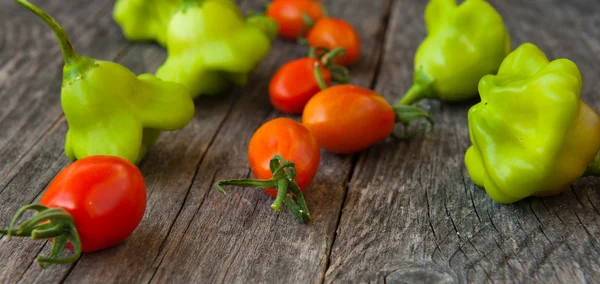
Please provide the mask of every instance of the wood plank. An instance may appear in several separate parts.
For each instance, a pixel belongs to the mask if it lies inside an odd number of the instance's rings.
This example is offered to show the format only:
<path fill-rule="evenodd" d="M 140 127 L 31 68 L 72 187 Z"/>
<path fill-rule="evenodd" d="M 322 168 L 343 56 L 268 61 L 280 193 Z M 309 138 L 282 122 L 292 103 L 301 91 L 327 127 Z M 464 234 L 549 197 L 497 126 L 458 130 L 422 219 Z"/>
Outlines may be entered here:
<path fill-rule="evenodd" d="M 314 220 L 307 226 L 297 223 L 287 211 L 276 215 L 268 206 L 273 200 L 261 192 L 251 189 L 228 189 L 228 196 L 222 196 L 211 188 L 216 180 L 227 178 L 241 178 L 249 176 L 246 158 L 247 144 L 254 130 L 267 120 L 283 114 L 272 111 L 267 95 L 267 83 L 276 68 L 284 62 L 305 53 L 305 49 L 278 40 L 271 55 L 256 74 L 256 85 L 250 86 L 233 110 L 201 163 L 189 196 L 161 254 L 156 274 L 152 279 L 152 283 L 169 282 L 304 282 L 321 282 L 328 256 L 344 192 L 344 185 L 350 170 L 351 158 L 324 154 L 316 179 L 306 193 Z M 380 27 L 385 19 L 386 3 L 381 2 L 365 5 L 363 9 L 347 9 L 365 2 L 358 1 L 327 1 L 327 6 L 338 16 L 350 20 L 357 28 L 364 41 L 362 58 L 355 69 L 354 83 L 369 86 L 374 75 L 377 61 L 368 60 L 379 53 L 380 39 Z M 252 1 L 257 8 L 259 1 Z"/>
<path fill-rule="evenodd" d="M 432 100 L 429 104 L 438 124 L 433 132 L 408 144 L 382 143 L 361 155 L 351 180 L 327 275 L 326 282 L 350 280 L 395 282 L 411 280 L 417 282 L 451 281 L 455 282 L 514 281 L 546 280 L 566 283 L 592 281 L 599 271 L 598 262 L 598 213 L 595 209 L 598 203 L 597 180 L 584 179 L 576 183 L 574 190 L 552 198 L 532 198 L 510 205 L 494 204 L 483 190 L 472 183 L 464 166 L 463 155 L 469 144 L 466 115 L 468 108 L 477 101 L 457 104 L 443 104 Z M 569 57 L 579 64 L 585 78 L 597 76 L 598 59 L 592 53 L 599 44 L 593 24 L 600 12 L 600 8 L 589 1 L 512 1 L 491 1 L 504 17 L 514 40 L 514 47 L 527 40 L 536 43 L 552 57 L 559 56 Z M 381 72 L 376 87 L 390 102 L 399 99 L 402 91 L 408 89 L 412 74 L 412 59 L 419 42 L 424 38 L 423 12 L 426 2 L 403 0 L 395 3 Z M 596 80 L 586 80 L 584 98 L 598 110 Z M 578 28 L 587 25 L 587 29 L 576 32 Z"/>

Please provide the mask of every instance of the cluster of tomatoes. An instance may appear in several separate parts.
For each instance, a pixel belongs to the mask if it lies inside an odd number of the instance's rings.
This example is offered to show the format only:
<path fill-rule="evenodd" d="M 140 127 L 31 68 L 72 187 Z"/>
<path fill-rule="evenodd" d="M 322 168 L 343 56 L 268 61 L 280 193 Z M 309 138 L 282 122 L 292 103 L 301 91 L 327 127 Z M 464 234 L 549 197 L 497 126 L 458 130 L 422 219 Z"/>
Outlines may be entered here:
<path fill-rule="evenodd" d="M 267 15 L 277 21 L 280 27 L 279 35 L 286 39 L 307 43 L 310 48 L 308 57 L 294 60 L 283 65 L 272 78 L 269 87 L 270 102 L 279 110 L 289 114 L 302 114 L 302 123 L 289 118 L 277 118 L 266 123 L 255 132 L 249 144 L 248 159 L 253 175 L 260 180 L 240 180 L 220 181 L 216 186 L 220 191 L 224 185 L 249 186 L 263 188 L 267 194 L 277 198 L 272 207 L 278 211 L 283 201 L 298 218 L 305 222 L 310 218 L 301 191 L 309 185 L 318 170 L 321 148 L 336 154 L 349 154 L 358 152 L 392 135 L 396 123 L 409 121 L 415 117 L 428 117 L 426 113 L 409 106 L 391 105 L 379 94 L 363 87 L 348 85 L 349 75 L 345 67 L 355 62 L 360 55 L 360 41 L 357 33 L 351 25 L 343 20 L 328 17 L 321 3 L 314 0 L 275 0 L 268 6 Z M 298 204 L 291 201 L 291 194 L 299 199 Z M 343 84 L 330 87 L 332 80 Z M 284 171 L 293 171 L 292 179 Z M 289 190 L 298 186 L 300 190 Z M 273 157 L 280 156 L 279 161 Z"/>
<path fill-rule="evenodd" d="M 279 35 L 286 39 L 298 40 L 311 46 L 308 57 L 294 60 L 283 65 L 273 77 L 269 89 L 271 102 L 277 109 L 290 114 L 302 114 L 302 123 L 289 118 L 277 118 L 266 123 L 255 132 L 249 144 L 248 158 L 251 169 L 257 180 L 232 180 L 220 181 L 214 186 L 221 191 L 224 185 L 260 187 L 276 199 L 271 207 L 278 212 L 284 203 L 297 218 L 304 222 L 310 221 L 310 215 L 302 193 L 315 176 L 319 165 L 321 148 L 337 154 L 349 154 L 358 152 L 390 136 L 397 122 L 404 123 L 414 117 L 426 116 L 407 109 L 412 107 L 399 105 L 391 106 L 377 92 L 364 88 L 346 84 L 350 78 L 346 67 L 356 61 L 360 53 L 360 40 L 354 28 L 345 21 L 328 17 L 325 8 L 316 0 L 276 0 L 268 6 L 267 14 L 280 24 Z M 53 240 L 53 247 L 49 256 L 35 259 L 45 268 L 57 263 L 69 263 L 77 260 L 81 253 L 99 250 L 119 244 L 133 232 L 142 220 L 146 206 L 146 187 L 139 169 L 125 159 L 109 156 L 91 156 L 72 163 L 57 175 L 43 195 L 40 204 L 25 205 L 17 213 L 7 230 L 0 230 L 0 234 L 11 236 L 29 236 L 35 239 L 44 238 Z M 29 209 L 38 212 L 32 218 L 15 227 L 16 220 Z M 75 252 L 71 257 L 62 258 L 62 251 L 71 246 Z M 343 84 L 330 87 L 332 81 Z"/>

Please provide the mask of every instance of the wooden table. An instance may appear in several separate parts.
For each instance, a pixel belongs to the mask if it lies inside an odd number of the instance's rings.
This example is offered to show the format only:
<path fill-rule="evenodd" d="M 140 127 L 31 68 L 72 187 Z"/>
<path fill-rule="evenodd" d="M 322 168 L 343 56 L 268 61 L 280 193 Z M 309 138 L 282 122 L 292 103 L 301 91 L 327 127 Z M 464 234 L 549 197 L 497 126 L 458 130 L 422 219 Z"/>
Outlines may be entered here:
<path fill-rule="evenodd" d="M 36 256 L 49 253 L 49 243 L 13 239 L 0 242 L 0 283 L 110 283 L 164 283 L 259 282 L 292 283 L 358 281 L 381 282 L 528 282 L 538 280 L 569 283 L 595 282 L 600 275 L 600 212 L 600 181 L 592 178 L 581 179 L 559 197 L 531 198 L 508 206 L 495 203 L 469 179 L 462 157 L 469 144 L 466 112 L 477 100 L 456 104 L 428 101 L 437 123 L 434 131 L 407 144 L 388 140 L 354 156 L 340 156 L 323 153 L 319 173 L 306 194 L 314 220 L 308 225 L 299 224 L 286 210 L 275 214 L 270 208 L 271 199 L 256 189 L 230 189 L 225 197 L 212 188 L 216 179 L 249 177 L 245 150 L 252 133 L 264 122 L 283 115 L 270 105 L 267 93 L 269 79 L 280 64 L 305 54 L 305 48 L 277 39 L 270 55 L 260 66 L 249 85 L 219 96 L 198 98 L 194 121 L 181 131 L 164 134 L 140 165 L 148 186 L 148 203 L 145 218 L 132 236 L 121 245 L 100 252 L 84 254 L 78 262 L 43 271 L 32 262 Z M 67 124 L 60 106 L 61 54 L 53 35 L 41 21 L 11 1 L 1 1 L 0 10 L 0 223 L 4 227 L 20 205 L 37 201 L 47 184 L 69 161 L 62 151 Z M 411 83 L 413 53 L 426 34 L 423 21 L 424 0 L 327 0 L 331 14 L 351 21 L 358 30 L 363 42 L 361 58 L 352 70 L 354 84 L 374 88 L 390 102 L 398 100 Z M 578 64 L 585 78 L 583 99 L 600 111 L 600 2 L 590 0 L 491 0 L 504 18 L 513 39 L 513 48 L 526 41 L 537 43 L 551 58 L 568 57 Z M 137 73 L 154 72 L 165 58 L 165 51 L 157 45 L 128 43 L 111 17 L 112 0 L 53 0 L 36 2 L 64 25 L 79 52 L 92 57 L 119 62 Z M 262 0 L 239 0 L 243 10 L 262 8 Z"/>

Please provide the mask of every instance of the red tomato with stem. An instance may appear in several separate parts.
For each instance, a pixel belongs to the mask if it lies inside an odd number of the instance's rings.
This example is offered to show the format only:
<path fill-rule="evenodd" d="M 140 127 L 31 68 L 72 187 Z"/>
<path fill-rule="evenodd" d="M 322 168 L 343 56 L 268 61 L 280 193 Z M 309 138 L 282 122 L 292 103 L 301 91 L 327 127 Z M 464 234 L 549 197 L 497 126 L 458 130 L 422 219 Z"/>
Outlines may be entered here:
<path fill-rule="evenodd" d="M 328 151 L 339 154 L 348 154 L 360 151 L 392 135 L 396 122 L 409 123 L 412 119 L 425 118 L 432 124 L 431 117 L 421 109 L 411 106 L 390 106 L 382 96 L 371 90 L 353 85 L 338 85 L 317 93 L 307 104 L 303 112 L 302 121 L 315 137 L 322 148 Z"/>
<path fill-rule="evenodd" d="M 275 154 L 279 154 L 286 160 L 294 162 L 296 170 L 296 182 L 302 191 L 309 185 L 316 174 L 320 160 L 320 149 L 316 139 L 309 131 L 309 130 L 297 121 L 287 118 L 277 118 L 266 123 L 259 128 L 254 134 L 250 141 L 248 149 L 248 159 L 252 173 L 257 179 L 268 179 L 272 177 L 272 173 L 269 164 Z M 266 193 L 273 197 L 277 196 L 277 189 L 265 189 Z"/>
<path fill-rule="evenodd" d="M 3 234 L 19 236 L 33 236 L 52 239 L 54 247 L 49 257 L 38 257 L 37 261 L 44 267 L 57 263 L 68 263 L 77 260 L 81 252 L 91 252 L 114 246 L 122 242 L 137 228 L 143 217 L 146 206 L 146 189 L 143 178 L 138 168 L 133 164 L 122 158 L 111 156 L 90 156 L 74 162 L 61 171 L 53 180 L 43 194 L 39 205 L 33 205 L 25 206 L 17 213 L 16 217 L 28 210 L 39 211 L 30 220 L 36 219 L 35 226 L 22 227 L 26 222 L 16 229 L 0 231 Z M 59 257 L 67 244 L 72 244 L 76 251 L 72 257 L 64 259 Z"/>
<path fill-rule="evenodd" d="M 341 19 L 329 18 L 324 18 L 315 22 L 315 24 L 309 32 L 307 36 L 308 44 L 313 47 L 322 47 L 330 49 L 343 48 L 346 52 L 343 57 L 338 56 L 336 63 L 346 66 L 350 65 L 356 61 L 360 54 L 360 39 L 355 29 L 347 22 Z"/>
<path fill-rule="evenodd" d="M 285 39 L 294 40 L 304 35 L 310 28 L 311 22 L 316 22 L 325 16 L 326 13 L 323 7 L 319 2 L 311 0 L 279 0 L 271 3 L 268 7 L 266 12 L 267 16 L 275 20 L 279 25 L 279 30 L 278 34 Z"/>
<path fill-rule="evenodd" d="M 302 192 L 311 182 L 317 171 L 320 160 L 320 150 L 316 140 L 308 130 L 300 123 L 288 118 L 277 118 L 262 125 L 254 134 L 250 141 L 248 151 L 248 160 L 252 173 L 258 179 L 226 180 L 216 182 L 215 187 L 224 194 L 222 186 L 227 185 L 262 188 L 269 195 L 276 198 L 271 207 L 278 212 L 284 202 L 295 217 L 304 222 L 308 222 L 311 218 Z"/>
<path fill-rule="evenodd" d="M 302 113 L 304 107 L 311 97 L 322 89 L 315 74 L 315 68 L 319 68 L 323 83 L 329 87 L 331 80 L 331 73 L 315 58 L 301 58 L 287 63 L 280 68 L 270 82 L 269 89 L 270 101 L 276 108 L 284 112 L 292 114 Z"/>
<path fill-rule="evenodd" d="M 344 83 L 349 80 L 349 74 L 347 69 L 341 66 L 331 64 L 336 55 L 344 52 L 344 49 L 333 49 L 317 57 L 315 48 L 310 48 L 309 57 L 291 61 L 282 66 L 275 74 L 270 83 L 269 89 L 270 101 L 276 108 L 284 112 L 292 114 L 297 114 L 302 113 L 304 107 L 311 97 L 320 91 L 327 88 L 330 84 L 332 79 L 337 82 Z"/>

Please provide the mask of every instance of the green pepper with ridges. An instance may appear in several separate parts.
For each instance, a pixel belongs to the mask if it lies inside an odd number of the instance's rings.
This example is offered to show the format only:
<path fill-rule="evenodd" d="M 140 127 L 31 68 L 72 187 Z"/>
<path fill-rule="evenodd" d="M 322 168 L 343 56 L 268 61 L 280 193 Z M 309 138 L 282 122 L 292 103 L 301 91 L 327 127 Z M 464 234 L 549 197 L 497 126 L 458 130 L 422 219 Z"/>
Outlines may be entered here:
<path fill-rule="evenodd" d="M 576 180 L 586 173 L 597 175 L 600 171 L 600 158 L 595 158 L 600 150 L 600 115 L 580 99 L 582 84 L 582 77 L 576 64 L 567 59 L 558 59 L 550 62 L 542 51 L 532 44 L 527 43 L 522 45 L 505 58 L 497 75 L 488 75 L 482 78 L 479 84 L 481 102 L 471 108 L 468 115 L 470 139 L 473 145 L 466 152 L 465 161 L 469 174 L 474 183 L 485 188 L 492 199 L 501 203 L 511 203 L 529 196 L 548 196 L 560 193 Z"/>
<path fill-rule="evenodd" d="M 278 29 L 277 23 L 268 17 L 258 15 L 245 18 L 237 5 L 232 0 L 180 0 L 179 7 L 171 15 L 168 21 L 154 21 L 155 26 L 161 26 L 161 38 L 155 37 L 159 42 L 163 41 L 168 51 L 168 57 L 166 61 L 156 72 L 156 76 L 164 80 L 177 82 L 186 86 L 194 98 L 202 94 L 211 95 L 221 93 L 233 85 L 244 86 L 248 81 L 248 77 L 270 50 L 271 43 L 275 39 Z M 121 24 L 125 34 L 132 40 L 137 39 L 127 34 L 128 26 L 142 26 L 145 20 L 133 15 L 131 21 L 126 24 Z M 152 10 L 162 5 L 160 0 L 155 0 L 142 4 L 139 9 Z M 115 18 L 126 17 L 124 13 L 118 4 L 115 8 Z M 120 2 L 133 4 L 137 0 L 120 0 Z M 134 15 L 136 10 L 130 10 L 129 14 Z"/>
<path fill-rule="evenodd" d="M 179 8 L 183 0 L 117 0 L 114 7 L 113 14 L 113 18 L 121 27 L 125 36 L 132 41 L 155 41 L 164 46 L 166 45 L 167 31 L 166 31 L 168 23 L 173 15 Z"/>
<path fill-rule="evenodd" d="M 456 0 L 431 0 L 425 10 L 425 22 L 428 35 L 420 45 L 415 55 L 413 84 L 398 104 L 408 105 L 424 98 L 438 98 L 445 101 L 459 101 L 468 99 L 476 96 L 478 82 L 484 75 L 496 73 L 502 61 L 510 51 L 510 38 L 501 17 L 490 4 L 483 0 L 466 0 L 461 5 L 457 5 Z"/>
<path fill-rule="evenodd" d="M 137 77 L 129 70 L 123 66 L 112 62 L 97 60 L 76 54 L 64 29 L 53 18 L 36 6 L 25 0 L 14 0 L 19 4 L 31 11 L 47 23 L 56 35 L 64 57 L 63 80 L 61 94 L 61 102 L 69 127 L 66 137 L 65 152 L 69 159 L 79 159 L 93 155 L 105 155 L 118 156 L 135 163 L 141 160 L 150 146 L 154 145 L 162 130 L 175 130 L 185 127 L 192 119 L 194 112 L 194 104 L 187 89 L 180 84 L 163 81 L 150 74 L 143 74 Z"/>

